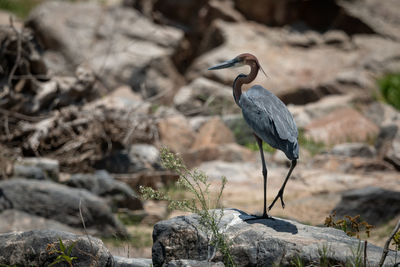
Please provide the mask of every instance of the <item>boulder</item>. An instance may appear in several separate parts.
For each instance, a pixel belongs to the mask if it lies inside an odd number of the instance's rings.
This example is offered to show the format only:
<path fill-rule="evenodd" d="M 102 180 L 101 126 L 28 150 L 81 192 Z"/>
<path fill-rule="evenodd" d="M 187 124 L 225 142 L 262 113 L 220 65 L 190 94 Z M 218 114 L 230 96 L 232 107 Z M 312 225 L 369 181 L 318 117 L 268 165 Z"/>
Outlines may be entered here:
<path fill-rule="evenodd" d="M 192 146 L 193 149 L 196 149 L 224 144 L 232 143 L 234 142 L 234 138 L 233 134 L 228 127 L 224 124 L 220 118 L 216 117 L 208 121 L 200 127 L 199 132 L 196 137 Z"/>
<path fill-rule="evenodd" d="M 232 89 L 229 87 L 208 79 L 200 77 L 189 84 L 181 88 L 174 97 L 174 104 L 177 109 L 183 113 L 189 115 L 221 115 L 240 112 L 240 110 L 237 106 L 232 96 Z"/>
<path fill-rule="evenodd" d="M 32 11 L 26 23 L 35 33 L 41 43 L 46 50 L 56 52 L 66 61 L 66 68 L 62 71 L 69 73 L 73 67 L 84 63 L 92 69 L 98 78 L 111 87 L 121 84 L 129 84 L 137 91 L 142 93 L 145 98 L 161 92 L 166 96 L 173 91 L 176 85 L 182 83 L 182 79 L 171 62 L 170 57 L 179 45 L 183 37 L 183 31 L 167 26 L 158 26 L 135 10 L 121 6 L 105 7 L 95 2 L 80 2 L 74 3 L 62 1 L 50 1 L 40 5 Z"/>
<path fill-rule="evenodd" d="M 285 103 L 302 104 L 316 101 L 327 95 L 341 93 L 358 92 L 362 89 L 370 89 L 370 86 L 375 86 L 374 82 L 375 78 L 371 76 L 371 72 L 379 75 L 390 70 L 394 71 L 395 67 L 399 65 L 399 59 L 400 43 L 377 36 L 357 36 L 343 40 L 341 47 L 324 41 L 325 35 L 315 32 L 307 39 L 312 39 L 315 44 L 306 48 L 293 45 L 293 38 L 298 36 L 298 33 L 286 29 L 272 28 L 249 22 L 231 23 L 218 20 L 213 23 L 210 30 L 211 37 L 205 37 L 205 41 L 214 43 L 213 36 L 221 37 L 220 45 L 208 51 L 194 60 L 187 73 L 188 79 L 192 80 L 201 76 L 209 78 L 230 86 L 237 75 L 248 70 L 230 69 L 223 71 L 208 71 L 207 68 L 225 60 L 231 59 L 241 53 L 250 52 L 257 56 L 261 65 L 271 79 L 267 79 L 260 74 L 254 83 L 261 84 L 282 99 Z M 248 45 L 251 39 L 251 46 Z"/>
<path fill-rule="evenodd" d="M 355 109 L 347 107 L 338 109 L 325 116 L 318 119 L 314 120 L 305 127 L 305 135 L 312 140 L 326 144 L 335 144 L 352 141 L 353 142 L 364 142 L 375 138 L 379 132 L 379 128 L 372 122 L 357 111 Z"/>
<path fill-rule="evenodd" d="M 161 144 L 165 145 L 171 150 L 177 152 L 183 152 L 192 146 L 193 142 L 195 138 L 195 134 L 193 130 L 192 130 L 188 121 L 184 116 L 180 115 L 176 115 L 174 116 L 170 116 L 163 119 L 159 121 L 158 126 L 159 133 L 160 139 Z"/>
<path fill-rule="evenodd" d="M 82 228 L 82 221 L 80 215 L 80 203 L 84 222 L 88 230 L 103 236 L 111 236 L 116 235 L 122 237 L 126 237 L 127 233 L 125 228 L 122 224 L 112 213 L 110 208 L 104 200 L 86 190 L 71 188 L 67 186 L 47 181 L 40 181 L 21 179 L 12 179 L 0 182 L 0 212 L 9 209 L 13 209 L 50 219 L 66 224 L 73 227 Z"/>
<path fill-rule="evenodd" d="M 330 152 L 332 154 L 347 157 L 364 157 L 371 158 L 375 156 L 376 154 L 375 148 L 364 143 L 343 143 L 341 144 L 335 145 Z"/>
<path fill-rule="evenodd" d="M 219 225 L 219 231 L 224 233 L 230 244 L 230 251 L 236 266 L 271 266 L 275 264 L 281 266 L 292 266 L 294 260 L 298 260 L 306 264 L 318 265 L 324 256 L 331 264 L 343 265 L 355 258 L 354 252 L 363 254 L 363 241 L 347 236 L 343 231 L 331 228 L 323 228 L 306 225 L 293 221 L 279 218 L 248 221 L 243 221 L 252 217 L 240 210 L 225 210 Z M 159 222 L 154 226 L 152 256 L 154 266 L 161 266 L 175 260 L 181 259 L 203 261 L 211 260 L 217 262 L 222 260 L 222 254 L 214 253 L 215 248 L 209 244 L 209 237 L 205 228 L 200 226 L 199 216 L 194 215 L 176 217 L 169 220 Z M 368 243 L 367 250 L 368 263 L 375 267 L 380 259 L 383 249 Z M 395 262 L 395 252 L 390 251 L 383 266 L 392 266 Z M 325 255 L 320 254 L 325 250 Z"/>
<path fill-rule="evenodd" d="M 27 231 L 43 229 L 48 229 L 61 231 L 68 232 L 76 234 L 81 234 L 83 233 L 82 229 L 73 228 L 67 225 L 60 222 L 31 214 L 19 210 L 13 209 L 8 209 L 0 212 L 0 233 L 6 233 L 18 231 Z"/>
<path fill-rule="evenodd" d="M 17 177 L 26 178 L 30 178 L 40 180 L 52 180 L 56 182 L 59 180 L 59 161 L 48 158 L 43 158 L 37 157 L 35 158 L 23 158 L 19 159 L 14 163 L 13 170 L 13 175 Z"/>
<path fill-rule="evenodd" d="M 98 171 L 93 174 L 74 174 L 64 183 L 70 187 L 86 189 L 94 194 L 107 200 L 108 203 L 115 211 L 119 208 L 125 208 L 133 210 L 143 209 L 143 206 L 136 192 L 126 184 L 122 182 L 115 180 L 108 172 L 104 171 Z"/>
<path fill-rule="evenodd" d="M 147 267 L 152 266 L 152 261 L 151 259 L 139 258 L 128 258 L 116 256 L 114 256 L 114 266 L 117 267 Z"/>
<path fill-rule="evenodd" d="M 55 262 L 60 253 L 51 253 L 55 250 L 60 250 L 59 239 L 61 239 L 66 249 L 72 246 L 70 257 L 77 257 L 73 261 L 73 266 L 79 267 L 94 266 L 102 266 L 106 267 L 113 266 L 113 257 L 101 240 L 87 235 L 77 235 L 66 232 L 51 230 L 35 230 L 33 231 L 5 233 L 7 234 L 0 234 L 0 265 L 13 266 L 47 266 Z"/>
<path fill-rule="evenodd" d="M 365 188 L 357 189 L 348 191 L 342 194 L 342 198 L 341 200 L 334 209 L 338 217 L 342 217 L 346 215 L 353 216 L 360 215 L 361 219 L 375 226 L 383 224 L 400 215 L 400 205 L 394 205 L 394 203 L 399 203 L 400 199 L 400 192 L 388 190 L 376 187 L 367 187 Z"/>

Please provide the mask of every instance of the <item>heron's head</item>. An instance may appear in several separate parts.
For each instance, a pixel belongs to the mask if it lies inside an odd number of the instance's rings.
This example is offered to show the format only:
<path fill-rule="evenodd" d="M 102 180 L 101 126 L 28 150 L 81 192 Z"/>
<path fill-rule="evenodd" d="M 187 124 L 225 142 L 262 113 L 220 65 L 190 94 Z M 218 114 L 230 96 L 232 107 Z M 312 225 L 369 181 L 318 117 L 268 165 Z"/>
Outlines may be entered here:
<path fill-rule="evenodd" d="M 227 68 L 245 66 L 243 65 L 248 65 L 253 68 L 254 67 L 260 68 L 264 73 L 266 75 L 264 71 L 261 67 L 257 58 L 253 55 L 249 53 L 243 53 L 230 60 L 223 62 L 212 67 L 208 68 L 208 70 L 215 70 Z"/>

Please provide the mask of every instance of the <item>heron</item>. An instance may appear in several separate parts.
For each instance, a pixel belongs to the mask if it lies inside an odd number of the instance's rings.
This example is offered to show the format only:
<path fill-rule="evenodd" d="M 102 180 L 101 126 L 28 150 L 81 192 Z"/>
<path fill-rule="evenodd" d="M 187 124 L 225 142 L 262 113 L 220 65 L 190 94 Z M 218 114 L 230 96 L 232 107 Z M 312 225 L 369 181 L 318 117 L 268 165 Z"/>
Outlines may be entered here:
<path fill-rule="evenodd" d="M 264 206 L 262 216 L 254 216 L 254 219 L 264 218 L 266 219 L 271 218 L 269 212 L 279 198 L 283 209 L 285 205 L 283 198 L 285 187 L 297 162 L 299 156 L 298 135 L 297 127 L 291 114 L 283 102 L 271 92 L 259 85 L 255 85 L 246 91 L 242 92 L 242 85 L 251 83 L 256 77 L 260 69 L 264 72 L 257 58 L 253 55 L 249 53 L 243 53 L 230 60 L 221 63 L 209 68 L 208 70 L 216 70 L 247 65 L 251 67 L 249 75 L 240 74 L 236 77 L 233 83 L 233 96 L 236 103 L 241 109 L 244 118 L 247 123 L 252 129 L 259 148 L 262 165 L 262 171 L 264 183 Z M 266 207 L 267 201 L 267 167 L 265 161 L 263 149 L 263 141 L 267 143 L 271 146 L 284 152 L 286 156 L 291 162 L 289 170 L 285 179 L 277 195 L 268 208 L 268 212 Z"/>

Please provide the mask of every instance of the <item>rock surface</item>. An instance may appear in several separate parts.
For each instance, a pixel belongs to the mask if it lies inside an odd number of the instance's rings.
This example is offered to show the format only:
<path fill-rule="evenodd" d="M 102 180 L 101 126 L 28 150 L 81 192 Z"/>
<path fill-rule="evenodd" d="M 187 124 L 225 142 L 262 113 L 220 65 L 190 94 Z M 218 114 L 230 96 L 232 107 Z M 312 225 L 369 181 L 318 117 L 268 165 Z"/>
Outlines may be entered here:
<path fill-rule="evenodd" d="M 66 63 L 63 69 L 64 73 L 70 71 L 71 67 L 85 63 L 104 81 L 111 86 L 115 86 L 119 84 L 130 84 L 136 91 L 141 92 L 144 87 L 146 88 L 143 94 L 145 98 L 166 90 L 174 91 L 174 84 L 181 84 L 181 78 L 169 58 L 178 46 L 183 36 L 181 31 L 171 27 L 155 25 L 136 10 L 117 6 L 105 8 L 94 2 L 71 3 L 63 1 L 51 1 L 41 5 L 34 10 L 28 18 L 27 25 L 33 29 L 43 46 L 49 51 L 55 51 L 61 55 Z"/>
<path fill-rule="evenodd" d="M 323 228 L 303 225 L 298 222 L 276 218 L 269 220 L 242 221 L 251 217 L 245 213 L 237 210 L 225 210 L 219 227 L 232 243 L 230 250 L 234 260 L 238 266 L 271 266 L 276 263 L 282 266 L 290 266 L 292 260 L 298 258 L 306 264 L 319 264 L 321 257 L 320 252 L 323 248 L 327 248 L 326 257 L 332 264 L 344 264 L 354 258 L 354 252 L 361 243 L 358 239 L 349 237 L 342 231 L 330 228 Z M 207 235 L 200 226 L 196 215 L 178 217 L 157 223 L 154 228 L 153 235 L 153 245 L 152 254 L 154 266 L 161 266 L 177 259 L 206 260 L 212 255 L 213 248 L 207 246 L 208 242 Z M 367 252 L 368 260 L 372 267 L 378 264 L 383 249 L 368 243 Z M 395 262 L 395 253 L 390 250 L 384 266 L 392 266 Z M 213 259 L 213 261 L 222 260 L 218 254 Z"/>
<path fill-rule="evenodd" d="M 13 168 L 13 175 L 17 177 L 26 178 L 31 178 L 41 180 L 52 180 L 56 182 L 59 180 L 59 161 L 47 158 L 23 158 L 15 162 Z"/>
<path fill-rule="evenodd" d="M 222 36 L 221 44 L 195 59 L 187 74 L 188 79 L 194 79 L 200 76 L 207 77 L 231 86 L 234 78 L 243 70 L 230 69 L 210 72 L 207 68 L 219 62 L 230 59 L 245 51 L 257 55 L 261 65 L 272 79 L 266 79 L 260 74 L 255 81 L 273 92 L 286 103 L 303 104 L 316 101 L 327 95 L 338 93 L 358 92 L 374 86 L 373 78 L 371 72 L 378 74 L 390 71 L 395 71 L 399 64 L 398 59 L 400 44 L 394 41 L 374 36 L 368 36 L 360 35 L 348 40 L 343 40 L 341 47 L 326 42 L 325 36 L 311 31 L 301 34 L 284 29 L 270 28 L 250 22 L 242 23 L 231 23 L 220 21 L 215 21 L 210 32 L 214 36 Z M 306 44 L 293 44 L 293 38 L 304 35 Z"/>
<path fill-rule="evenodd" d="M 379 129 L 376 125 L 357 111 L 351 108 L 347 107 L 345 108 L 338 109 L 325 116 L 313 121 L 305 127 L 305 135 L 315 141 L 324 143 L 325 144 L 337 144 L 351 141 L 354 142 L 364 142 L 374 138 L 378 135 Z"/>
<path fill-rule="evenodd" d="M 39 181 L 20 179 L 12 179 L 0 182 L 0 212 L 9 209 L 13 209 L 50 219 L 66 224 L 73 227 L 82 228 L 82 223 L 79 208 L 81 203 L 83 219 L 88 230 L 103 236 L 111 236 L 115 235 L 123 237 L 127 236 L 126 229 L 119 220 L 114 217 L 110 208 L 104 200 L 85 190 L 71 188 L 64 185 L 46 181 Z"/>
<path fill-rule="evenodd" d="M 68 232 L 76 234 L 82 234 L 83 230 L 74 228 L 60 222 L 31 214 L 21 211 L 13 209 L 8 209 L 0 212 L 0 233 L 6 233 L 18 231 L 26 231 L 42 229 L 49 229 L 61 231 Z"/>
<path fill-rule="evenodd" d="M 104 245 L 102 241 L 96 238 L 59 231 L 49 230 L 37 230 L 33 231 L 8 233 L 0 235 L 0 265 L 15 266 L 47 266 L 56 260 L 58 253 L 50 253 L 52 247 L 59 250 L 59 238 L 67 248 L 75 243 L 72 249 L 71 256 L 78 258 L 73 261 L 73 266 L 81 267 L 94 266 L 109 267 L 113 266 L 113 257 Z"/>
<path fill-rule="evenodd" d="M 334 209 L 336 212 L 337 216 L 342 217 L 346 215 L 353 216 L 360 215 L 362 219 L 372 225 L 377 225 L 385 223 L 392 218 L 394 218 L 400 215 L 400 207 L 393 203 L 399 203 L 400 199 L 400 192 L 388 190 L 377 187 L 367 187 L 360 189 L 352 190 L 344 193 L 340 202 Z"/>
<path fill-rule="evenodd" d="M 127 208 L 133 210 L 143 209 L 143 206 L 136 192 L 126 184 L 118 181 L 113 178 L 108 172 L 104 171 L 98 171 L 94 174 L 74 174 L 64 183 L 70 187 L 78 188 L 82 188 L 87 190 L 100 197 L 105 198 L 111 207 L 115 210 L 119 208 Z"/>
<path fill-rule="evenodd" d="M 362 143 L 344 143 L 334 146 L 330 152 L 331 154 L 347 157 L 357 157 L 355 156 L 371 158 L 375 156 L 376 154 L 375 148 L 366 144 Z"/>
<path fill-rule="evenodd" d="M 114 267 L 147 267 L 152 266 L 152 261 L 151 259 L 139 258 L 129 258 L 114 256 Z"/>

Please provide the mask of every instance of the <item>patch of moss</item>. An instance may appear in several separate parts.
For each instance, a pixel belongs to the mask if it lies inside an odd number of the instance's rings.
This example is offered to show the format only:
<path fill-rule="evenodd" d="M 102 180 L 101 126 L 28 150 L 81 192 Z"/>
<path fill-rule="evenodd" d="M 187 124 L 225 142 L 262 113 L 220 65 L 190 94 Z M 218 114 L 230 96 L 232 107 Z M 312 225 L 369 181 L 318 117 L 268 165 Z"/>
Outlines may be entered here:
<path fill-rule="evenodd" d="M 32 9 L 43 1 L 44 0 L 1 0 L 0 3 L 0 9 L 8 11 L 14 14 L 18 17 L 23 19 L 27 17 Z"/>
<path fill-rule="evenodd" d="M 380 89 L 380 93 L 381 93 L 385 101 L 397 109 L 400 110 L 400 73 L 391 73 L 393 74 L 388 74 L 378 80 L 378 84 Z"/>

